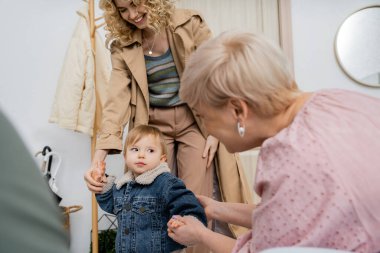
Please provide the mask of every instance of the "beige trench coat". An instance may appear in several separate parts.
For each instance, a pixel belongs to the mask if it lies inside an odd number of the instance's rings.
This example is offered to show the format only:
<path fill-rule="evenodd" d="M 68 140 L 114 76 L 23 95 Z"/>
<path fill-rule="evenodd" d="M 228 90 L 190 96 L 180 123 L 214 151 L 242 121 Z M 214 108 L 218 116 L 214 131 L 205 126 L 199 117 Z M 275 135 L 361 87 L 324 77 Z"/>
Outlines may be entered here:
<path fill-rule="evenodd" d="M 144 57 L 141 45 L 142 42 L 141 31 L 137 30 L 134 35 L 133 42 L 126 44 L 114 43 L 111 50 L 112 70 L 110 82 L 106 90 L 106 95 L 102 99 L 103 115 L 101 123 L 101 130 L 98 134 L 96 145 L 96 149 L 110 149 L 112 153 L 118 153 L 123 149 L 122 140 L 122 135 L 125 125 L 129 122 L 129 129 L 141 124 L 148 124 L 149 116 L 149 103 L 148 84 Z M 211 32 L 206 24 L 198 13 L 191 10 L 181 10 L 177 9 L 172 18 L 172 25 L 166 29 L 170 47 L 179 76 L 183 73 L 186 61 L 192 52 L 204 41 L 211 37 Z M 228 202 L 252 203 L 252 196 L 238 155 L 229 153 L 221 143 L 215 158 L 216 172 L 219 182 L 222 200 Z M 248 230 L 241 227 L 231 226 L 231 231 L 237 236 Z M 199 123 L 199 119 L 196 118 L 203 134 L 207 137 L 206 133 Z"/>

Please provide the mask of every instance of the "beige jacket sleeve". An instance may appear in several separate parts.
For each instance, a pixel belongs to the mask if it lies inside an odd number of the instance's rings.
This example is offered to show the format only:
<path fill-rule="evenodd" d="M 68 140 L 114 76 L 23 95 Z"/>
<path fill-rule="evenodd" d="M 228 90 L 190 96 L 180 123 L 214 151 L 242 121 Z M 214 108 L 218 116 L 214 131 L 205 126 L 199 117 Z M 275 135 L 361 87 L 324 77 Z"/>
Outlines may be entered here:
<path fill-rule="evenodd" d="M 122 49 L 114 45 L 111 47 L 111 54 L 112 70 L 109 84 L 106 90 L 106 94 L 102 103 L 103 112 L 102 125 L 97 137 L 96 145 L 96 149 L 109 149 L 111 153 L 119 153 L 123 147 L 122 142 L 123 130 L 129 119 L 131 110 L 129 105 L 131 98 L 131 82 L 130 73 L 122 56 Z"/>

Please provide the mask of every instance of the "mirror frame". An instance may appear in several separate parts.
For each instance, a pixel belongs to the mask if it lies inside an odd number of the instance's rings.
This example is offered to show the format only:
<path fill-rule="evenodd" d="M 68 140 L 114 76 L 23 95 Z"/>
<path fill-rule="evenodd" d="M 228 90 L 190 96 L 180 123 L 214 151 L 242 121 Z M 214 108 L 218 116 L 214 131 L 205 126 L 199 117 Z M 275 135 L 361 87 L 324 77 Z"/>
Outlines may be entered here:
<path fill-rule="evenodd" d="M 353 15 L 357 13 L 366 9 L 372 8 L 377 7 L 375 8 L 380 8 L 380 5 L 376 4 L 374 5 L 366 6 L 355 11 L 349 14 L 343 21 L 339 26 L 335 35 L 334 44 L 334 51 L 336 59 L 340 68 L 349 78 L 355 82 L 368 87 L 375 88 L 380 88 L 380 83 L 378 84 L 374 84 L 366 83 L 356 78 L 351 74 L 349 72 L 344 66 L 340 57 L 339 56 L 338 52 L 337 43 L 339 32 L 340 32 L 342 27 L 347 20 L 348 19 Z"/>

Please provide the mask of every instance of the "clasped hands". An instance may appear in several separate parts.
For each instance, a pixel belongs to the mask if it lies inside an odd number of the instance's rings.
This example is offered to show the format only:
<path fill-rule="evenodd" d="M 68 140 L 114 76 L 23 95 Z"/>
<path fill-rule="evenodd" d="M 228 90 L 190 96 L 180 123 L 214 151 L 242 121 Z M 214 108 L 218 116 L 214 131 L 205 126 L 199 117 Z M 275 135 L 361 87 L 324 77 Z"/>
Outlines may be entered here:
<path fill-rule="evenodd" d="M 100 193 L 103 189 L 104 186 L 107 181 L 107 179 L 105 175 L 105 162 L 103 161 L 96 161 L 92 166 L 92 168 L 85 173 L 84 178 L 86 183 L 89 190 L 95 193 Z"/>
<path fill-rule="evenodd" d="M 203 234 L 207 232 L 208 229 L 198 219 L 191 215 L 185 216 L 174 215 L 167 224 L 168 228 L 168 235 L 174 240 L 181 244 L 188 246 L 197 245 L 195 244 L 203 243 Z M 206 215 L 209 221 L 214 218 L 214 211 L 218 202 L 210 198 L 203 196 L 198 195 L 197 198 L 201 204 L 205 209 Z"/>

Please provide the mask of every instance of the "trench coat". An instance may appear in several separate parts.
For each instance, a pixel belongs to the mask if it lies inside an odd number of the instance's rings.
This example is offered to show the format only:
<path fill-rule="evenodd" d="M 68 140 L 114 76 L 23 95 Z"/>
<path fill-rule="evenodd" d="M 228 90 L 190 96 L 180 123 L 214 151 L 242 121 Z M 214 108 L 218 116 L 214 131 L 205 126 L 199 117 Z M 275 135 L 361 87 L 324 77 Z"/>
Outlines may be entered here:
<path fill-rule="evenodd" d="M 129 129 L 142 124 L 148 124 L 149 118 L 149 101 L 148 84 L 143 50 L 142 46 L 142 37 L 141 30 L 136 30 L 130 43 L 122 43 L 116 40 L 111 46 L 111 51 L 112 71 L 110 81 L 106 89 L 106 94 L 102 100 L 102 119 L 100 125 L 101 130 L 98 133 L 96 141 L 96 149 L 106 149 L 110 150 L 110 154 L 115 153 L 120 153 L 123 148 L 122 138 L 124 127 L 129 123 Z M 192 10 L 177 9 L 172 17 L 171 24 L 166 29 L 169 44 L 178 73 L 180 77 L 184 70 L 186 62 L 192 52 L 204 41 L 211 37 L 211 32 L 199 13 Z M 253 202 L 252 194 L 246 179 L 244 171 L 238 154 L 232 154 L 228 152 L 222 143 L 220 143 L 214 160 L 215 164 L 215 169 L 219 184 L 222 201 L 227 202 L 249 203 Z M 232 233 L 236 237 L 247 231 L 248 229 L 233 225 L 229 225 Z M 208 135 L 200 123 L 200 120 L 194 115 L 200 129 L 205 138 Z"/>

